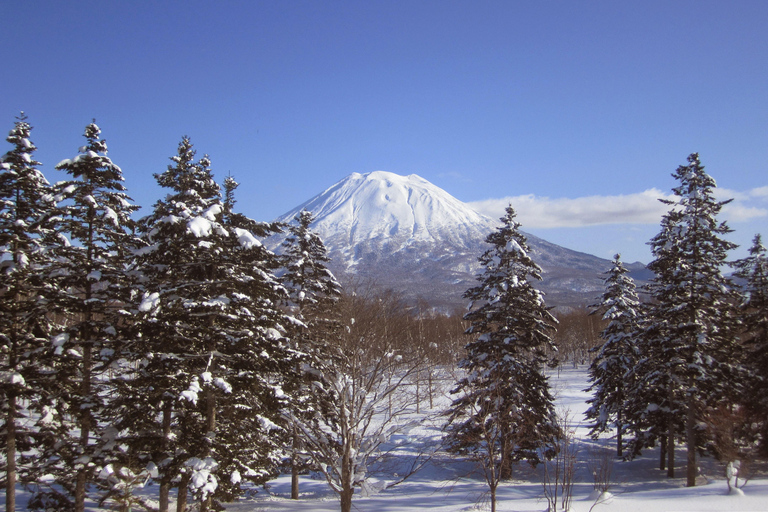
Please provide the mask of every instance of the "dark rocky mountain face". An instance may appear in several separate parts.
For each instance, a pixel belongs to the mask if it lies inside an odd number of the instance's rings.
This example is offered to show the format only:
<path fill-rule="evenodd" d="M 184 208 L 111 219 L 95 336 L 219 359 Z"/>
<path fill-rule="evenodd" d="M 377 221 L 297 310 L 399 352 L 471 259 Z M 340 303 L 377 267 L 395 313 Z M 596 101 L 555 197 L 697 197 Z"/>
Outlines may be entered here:
<path fill-rule="evenodd" d="M 411 304 L 421 299 L 437 310 L 448 311 L 466 307 L 463 292 L 476 284 L 477 259 L 487 247 L 484 241 L 487 235 L 498 226 L 498 222 L 476 212 L 444 191 L 416 175 L 404 176 L 383 172 L 363 174 L 354 173 L 276 220 L 290 223 L 299 211 L 306 208 L 316 219 L 311 227 L 324 241 L 332 259 L 330 268 L 343 283 L 358 280 L 400 293 Z M 603 291 L 603 274 L 612 266 L 609 260 L 571 250 L 527 234 L 532 258 L 543 268 L 543 281 L 536 286 L 546 293 L 547 304 L 554 306 L 577 306 L 591 304 Z M 639 285 L 650 277 L 650 272 L 640 263 L 625 265 Z M 275 237 L 266 243 L 273 249 L 278 248 L 281 238 Z"/>

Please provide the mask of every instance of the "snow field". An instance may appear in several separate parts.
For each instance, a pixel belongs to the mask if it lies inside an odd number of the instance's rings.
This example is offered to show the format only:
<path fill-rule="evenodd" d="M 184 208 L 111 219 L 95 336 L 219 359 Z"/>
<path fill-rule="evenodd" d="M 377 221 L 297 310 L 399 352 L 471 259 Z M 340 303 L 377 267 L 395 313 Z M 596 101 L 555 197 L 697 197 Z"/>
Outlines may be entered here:
<path fill-rule="evenodd" d="M 587 407 L 587 368 L 552 370 L 549 375 L 559 411 L 569 411 L 579 450 L 572 512 L 762 512 L 768 509 L 768 469 L 764 463 L 756 468 L 756 474 L 743 489 L 743 494 L 728 495 L 724 466 L 710 457 L 700 460 L 701 476 L 697 487 L 685 488 L 684 452 L 678 447 L 676 471 L 680 478 L 669 479 L 658 468 L 658 449 L 650 450 L 634 461 L 623 462 L 614 458 L 612 485 L 606 498 L 597 503 L 588 459 L 596 449 L 604 449 L 615 455 L 615 439 L 590 440 L 583 422 L 583 414 Z M 352 510 L 364 512 L 477 512 L 490 510 L 486 485 L 471 463 L 438 450 L 423 469 L 399 485 L 368 496 L 356 492 Z M 418 419 L 418 426 L 393 437 L 385 447 L 392 452 L 370 468 L 372 487 L 395 481 L 409 467 L 417 453 L 438 443 L 441 437 L 441 426 L 444 420 L 439 414 L 451 403 L 449 392 L 454 381 L 447 375 L 435 385 L 434 407 L 429 410 L 429 400 L 424 388 L 420 412 L 410 412 L 401 422 Z M 290 500 L 290 475 L 282 475 L 252 497 L 227 505 L 227 512 L 329 512 L 339 510 L 338 499 L 320 475 L 301 475 L 299 500 Z M 499 485 L 497 509 L 501 512 L 544 512 L 547 508 L 541 481 L 541 467 L 533 469 L 524 464 L 513 468 L 513 480 Z M 25 511 L 28 495 L 20 486 L 17 490 L 17 509 Z M 151 483 L 139 494 L 156 497 L 158 486 Z M 94 512 L 101 509 L 91 502 L 87 510 Z M 0 489 L 0 503 L 4 502 L 4 489 Z"/>
<path fill-rule="evenodd" d="M 744 486 L 743 494 L 728 495 L 723 464 L 706 457 L 700 462 L 701 476 L 697 487 L 685 488 L 684 452 L 678 447 L 676 472 L 681 478 L 669 479 L 658 468 L 658 449 L 650 450 L 634 461 L 626 462 L 615 459 L 615 440 L 606 438 L 595 441 L 587 437 L 588 430 L 582 420 L 589 394 L 582 391 L 588 387 L 587 367 L 556 370 L 548 372 L 559 412 L 568 411 L 579 452 L 572 512 L 650 512 L 661 511 L 680 512 L 709 511 L 752 512 L 768 510 L 768 479 L 765 467 Z M 427 510 L 438 512 L 469 512 L 490 510 L 486 485 L 471 463 L 438 451 L 421 471 L 395 487 L 365 497 L 356 492 L 352 509 L 364 512 L 413 512 Z M 439 415 L 451 402 L 448 392 L 453 383 L 444 380 L 431 410 L 425 393 L 420 414 L 413 412 L 403 422 L 418 418 L 420 424 L 408 432 L 392 438 L 387 446 L 399 445 L 384 462 L 371 469 L 372 483 L 395 481 L 420 449 L 439 442 L 443 418 Z M 253 498 L 226 506 L 228 512 L 335 511 L 339 510 L 338 499 L 323 480 L 306 474 L 300 478 L 300 500 L 290 500 L 290 475 L 282 475 L 269 484 L 268 492 L 261 491 Z M 547 511 L 541 480 L 541 467 L 533 469 L 524 464 L 513 468 L 513 480 L 499 485 L 497 510 L 510 512 Z M 613 461 L 612 485 L 608 494 L 601 498 L 594 493 L 589 459 L 600 450 L 608 450 Z"/>

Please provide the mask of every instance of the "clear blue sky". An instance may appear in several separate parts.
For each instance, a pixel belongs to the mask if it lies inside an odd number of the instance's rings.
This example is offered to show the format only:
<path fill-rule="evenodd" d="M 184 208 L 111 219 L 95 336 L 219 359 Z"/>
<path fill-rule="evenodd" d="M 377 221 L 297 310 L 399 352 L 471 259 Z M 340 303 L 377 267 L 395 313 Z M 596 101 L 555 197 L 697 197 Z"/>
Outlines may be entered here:
<path fill-rule="evenodd" d="M 75 155 L 85 126 L 94 117 L 109 145 L 111 159 L 123 168 L 130 194 L 146 211 L 162 194 L 151 174 L 164 171 L 182 135 L 189 135 L 200 155 L 210 153 L 217 178 L 231 173 L 240 183 L 239 209 L 258 220 L 272 220 L 353 172 L 387 171 L 418 174 L 460 199 L 500 217 L 499 205 L 511 197 L 525 229 L 555 243 L 605 257 L 618 250 L 630 261 L 651 259 L 645 242 L 658 231 L 658 208 L 650 190 L 666 194 L 675 184 L 670 175 L 695 150 L 720 187 L 738 198 L 736 208 L 723 217 L 735 229 L 734 240 L 746 246 L 757 231 L 768 237 L 768 23 L 767 1 L 357 1 L 5 1 L 0 6 L 3 78 L 0 82 L 0 130 L 7 132 L 21 109 L 29 115 L 43 170 L 52 182 L 61 178 L 52 166 Z"/>

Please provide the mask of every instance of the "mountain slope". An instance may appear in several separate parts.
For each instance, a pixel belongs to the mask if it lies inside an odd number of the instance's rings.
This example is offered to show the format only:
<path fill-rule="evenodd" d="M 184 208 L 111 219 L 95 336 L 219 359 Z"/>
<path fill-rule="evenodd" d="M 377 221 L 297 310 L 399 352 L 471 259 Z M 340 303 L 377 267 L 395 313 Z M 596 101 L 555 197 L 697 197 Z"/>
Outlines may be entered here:
<path fill-rule="evenodd" d="M 417 175 L 402 176 L 387 172 L 378 171 L 365 174 L 353 173 L 313 198 L 280 217 L 278 221 L 290 223 L 303 208 L 312 212 L 316 219 L 311 227 L 325 242 L 332 260 L 331 268 L 341 279 L 358 277 L 399 292 L 411 303 L 421 298 L 434 307 L 448 309 L 463 306 L 462 292 L 475 284 L 475 275 L 478 269 L 477 259 L 486 247 L 483 239 L 498 226 L 498 221 L 478 213 L 443 190 Z M 567 249 L 527 234 L 533 258 L 544 270 L 544 280 L 539 287 L 547 293 L 547 302 L 552 305 L 576 305 L 590 302 L 603 290 L 602 273 L 610 267 L 610 261 Z M 639 272 L 645 267 L 638 265 L 630 269 Z M 270 244 L 273 248 L 280 242 L 277 238 Z"/>

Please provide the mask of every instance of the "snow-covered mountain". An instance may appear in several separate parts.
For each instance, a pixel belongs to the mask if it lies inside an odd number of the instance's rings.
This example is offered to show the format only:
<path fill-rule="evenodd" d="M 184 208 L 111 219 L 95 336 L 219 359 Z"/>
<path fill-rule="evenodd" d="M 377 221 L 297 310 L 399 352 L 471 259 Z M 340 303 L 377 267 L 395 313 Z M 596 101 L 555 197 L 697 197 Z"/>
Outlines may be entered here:
<path fill-rule="evenodd" d="M 353 173 L 321 193 L 278 218 L 280 222 L 291 222 L 300 211 L 306 209 L 316 216 L 312 228 L 325 242 L 332 260 L 331 268 L 342 280 L 356 276 L 402 293 L 407 300 L 424 299 L 432 306 L 446 309 L 462 306 L 461 294 L 476 283 L 477 259 L 485 248 L 485 237 L 499 225 L 499 221 L 480 214 L 435 185 L 416 175 L 403 176 L 387 172 L 377 171 L 365 174 Z M 610 268 L 610 261 L 564 248 L 527 234 L 533 258 L 544 269 L 544 280 L 540 287 L 548 294 L 547 302 L 553 305 L 574 305 L 592 301 L 604 289 L 601 273 Z M 636 272 L 636 278 L 644 278 L 642 265 L 628 266 Z M 279 242 L 276 238 L 270 245 L 276 246 Z"/>

